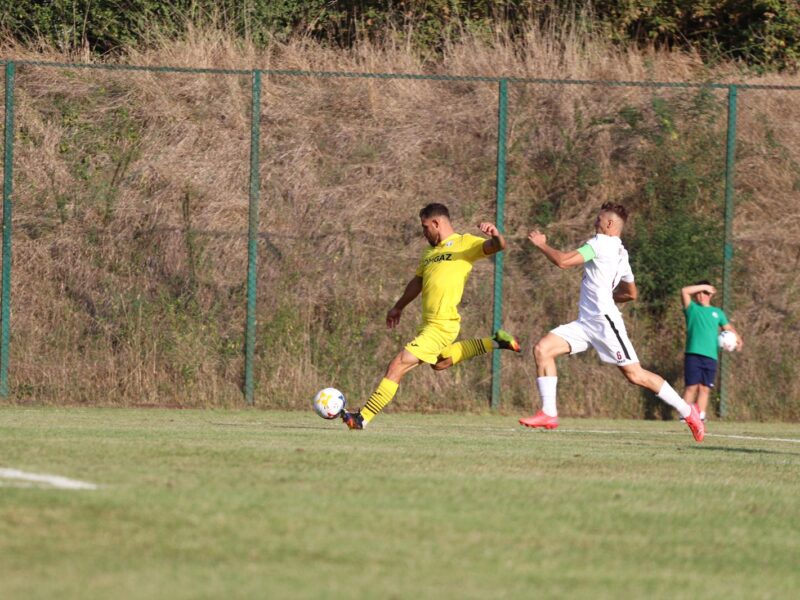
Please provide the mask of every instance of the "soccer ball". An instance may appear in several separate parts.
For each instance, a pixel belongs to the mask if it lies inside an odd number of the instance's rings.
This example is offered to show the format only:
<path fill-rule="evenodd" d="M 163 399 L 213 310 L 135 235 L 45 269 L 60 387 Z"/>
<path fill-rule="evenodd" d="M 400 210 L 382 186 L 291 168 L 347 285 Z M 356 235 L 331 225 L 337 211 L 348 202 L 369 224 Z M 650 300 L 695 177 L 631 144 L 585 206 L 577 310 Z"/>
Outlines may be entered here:
<path fill-rule="evenodd" d="M 321 417 L 325 419 L 335 419 L 345 407 L 346 403 L 344 394 L 336 388 L 329 387 L 321 390 L 315 395 L 312 402 L 315 412 Z"/>
<path fill-rule="evenodd" d="M 718 341 L 719 347 L 726 351 L 735 351 L 737 344 L 737 338 L 736 334 L 729 330 L 723 330 L 718 337 Z"/>

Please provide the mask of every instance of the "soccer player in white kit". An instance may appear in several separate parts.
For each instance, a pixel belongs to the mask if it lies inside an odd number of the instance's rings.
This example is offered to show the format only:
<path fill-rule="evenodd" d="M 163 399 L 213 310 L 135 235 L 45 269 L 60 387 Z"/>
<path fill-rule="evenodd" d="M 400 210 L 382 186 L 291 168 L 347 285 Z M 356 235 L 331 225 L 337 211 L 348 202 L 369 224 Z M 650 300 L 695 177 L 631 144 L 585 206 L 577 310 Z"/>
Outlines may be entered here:
<path fill-rule="evenodd" d="M 643 369 L 629 339 L 617 304 L 635 300 L 637 292 L 627 253 L 620 238 L 628 214 L 623 205 L 605 202 L 601 207 L 595 222 L 596 235 L 575 251 L 562 252 L 549 246 L 545 235 L 535 228 L 527 237 L 553 264 L 562 269 L 583 266 L 584 270 L 580 293 L 578 320 L 555 328 L 542 338 L 535 347 L 534 352 L 537 368 L 537 385 L 542 404 L 541 409 L 533 416 L 520 419 L 520 423 L 528 427 L 554 429 L 558 426 L 556 402 L 557 372 L 555 359 L 562 355 L 582 352 L 593 346 L 603 362 L 616 365 L 630 382 L 653 391 L 661 400 L 674 407 L 685 420 L 696 441 L 701 442 L 704 436 L 704 425 L 695 406 L 687 404 L 675 390 L 661 376 Z"/>

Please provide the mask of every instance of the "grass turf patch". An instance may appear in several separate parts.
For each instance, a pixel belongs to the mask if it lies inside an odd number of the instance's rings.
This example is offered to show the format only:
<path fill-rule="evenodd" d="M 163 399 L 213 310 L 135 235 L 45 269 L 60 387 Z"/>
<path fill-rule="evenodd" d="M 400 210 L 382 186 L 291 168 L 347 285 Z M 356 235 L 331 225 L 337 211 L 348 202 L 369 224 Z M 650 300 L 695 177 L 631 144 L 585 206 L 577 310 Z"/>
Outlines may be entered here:
<path fill-rule="evenodd" d="M 564 420 L 560 429 L 550 432 L 522 429 L 508 416 L 383 414 L 364 432 L 348 432 L 340 422 L 325 422 L 309 412 L 62 409 L 0 409 L 0 467 L 60 475 L 101 485 L 95 492 L 13 486 L 11 480 L 0 480 L 0 597 L 115 597 L 119 598 L 284 597 L 548 597 L 788 597 L 800 584 L 795 560 L 800 550 L 800 532 L 796 521 L 800 435 L 791 425 L 710 422 L 707 441 L 696 445 L 685 425 L 675 422 Z"/>

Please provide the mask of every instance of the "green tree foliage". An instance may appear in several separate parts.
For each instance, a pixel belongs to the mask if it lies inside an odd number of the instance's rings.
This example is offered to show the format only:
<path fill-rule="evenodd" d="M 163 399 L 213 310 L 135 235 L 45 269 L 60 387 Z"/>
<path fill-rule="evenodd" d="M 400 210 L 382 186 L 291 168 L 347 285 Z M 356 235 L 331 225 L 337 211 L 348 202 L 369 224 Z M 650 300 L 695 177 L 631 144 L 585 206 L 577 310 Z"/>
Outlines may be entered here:
<path fill-rule="evenodd" d="M 714 115 L 720 112 L 719 103 L 708 90 L 701 90 L 691 100 L 669 99 L 659 96 L 653 98 L 648 116 L 632 108 L 624 108 L 620 115 L 629 127 L 625 134 L 644 143 L 642 167 L 649 175 L 643 188 L 638 190 L 632 202 L 637 208 L 630 248 L 638 287 L 647 300 L 650 311 L 659 316 L 674 301 L 680 287 L 701 279 L 720 280 L 721 250 L 724 224 L 722 219 L 723 133 L 713 127 Z"/>
<path fill-rule="evenodd" d="M 466 31 L 490 34 L 499 26 L 515 36 L 532 21 L 541 23 L 572 15 L 588 28 L 621 42 L 635 41 L 701 49 L 706 55 L 742 59 L 755 66 L 774 69 L 795 68 L 800 64 L 800 4 L 795 0 L 646 0 L 638 3 L 630 0 L 555 0 L 544 2 L 529 0 L 398 0 L 393 1 L 357 0 L 83 0 L 0 0 L 0 27 L 21 40 L 43 39 L 65 50 L 86 47 L 97 53 L 113 52 L 123 46 L 140 43 L 143 32 L 154 27 L 169 35 L 179 35 L 187 22 L 216 23 L 261 44 L 272 36 L 308 35 L 345 47 L 361 36 L 380 37 L 392 29 L 411 36 L 418 48 L 435 49 Z"/>
<path fill-rule="evenodd" d="M 621 0 L 597 0 L 594 4 L 599 19 L 615 39 L 624 40 L 652 41 L 670 46 L 695 47 L 710 55 L 741 59 L 756 66 L 778 68 L 797 67 L 800 62 L 800 3 L 792 0 L 652 0 L 637 2 Z"/>
<path fill-rule="evenodd" d="M 150 0 L 52 0 L 48 2 L 37 0 L 0 0 L 0 27 L 12 33 L 15 38 L 24 41 L 44 40 L 63 50 L 68 50 L 86 47 L 98 53 L 111 52 L 123 46 L 137 44 L 146 23 L 156 23 L 168 31 L 177 32 L 184 21 L 184 16 L 191 2 L 187 0 L 169 3 Z"/>

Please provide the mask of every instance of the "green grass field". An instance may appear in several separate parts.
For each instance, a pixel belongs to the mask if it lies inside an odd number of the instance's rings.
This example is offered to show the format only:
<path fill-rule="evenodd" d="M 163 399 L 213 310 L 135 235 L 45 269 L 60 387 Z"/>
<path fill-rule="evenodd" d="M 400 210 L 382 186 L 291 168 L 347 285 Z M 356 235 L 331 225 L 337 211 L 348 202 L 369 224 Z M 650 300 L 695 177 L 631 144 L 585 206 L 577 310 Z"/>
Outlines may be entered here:
<path fill-rule="evenodd" d="M 563 420 L 560 430 L 549 432 L 521 429 L 512 416 L 382 414 L 368 431 L 353 433 L 306 412 L 1 408 L 0 417 L 0 513 L 0 598 L 531 598 L 789 598 L 800 588 L 800 428 L 791 424 L 710 423 L 707 441 L 697 445 L 683 423 L 670 422 Z M 9 477 L 9 469 L 62 476 L 99 485 L 96 490 L 69 490 Z"/>

